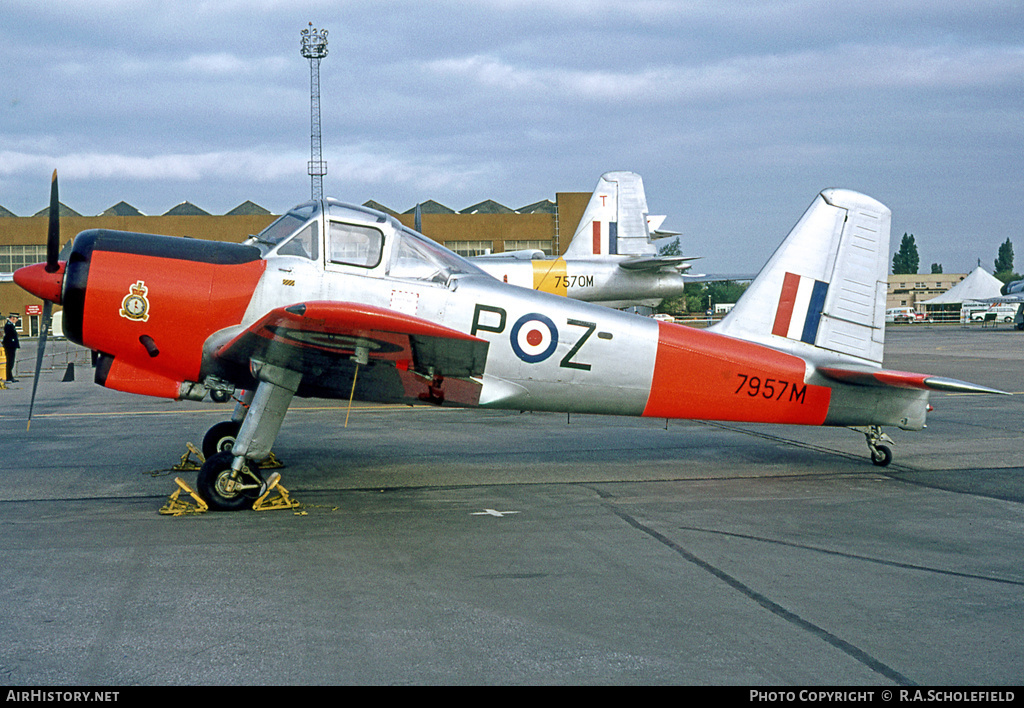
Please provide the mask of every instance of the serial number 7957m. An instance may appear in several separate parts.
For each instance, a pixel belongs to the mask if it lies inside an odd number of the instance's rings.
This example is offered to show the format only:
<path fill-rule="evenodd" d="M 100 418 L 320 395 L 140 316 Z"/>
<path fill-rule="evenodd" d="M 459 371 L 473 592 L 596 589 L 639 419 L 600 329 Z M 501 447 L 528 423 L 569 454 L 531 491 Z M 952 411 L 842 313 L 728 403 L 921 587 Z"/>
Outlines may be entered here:
<path fill-rule="evenodd" d="M 807 384 L 800 385 L 779 379 L 769 378 L 762 379 L 758 376 L 751 376 L 744 374 L 736 374 L 740 379 L 740 383 L 734 393 L 739 394 L 744 394 L 752 398 L 760 397 L 777 402 L 785 401 L 804 404 L 807 387 Z"/>

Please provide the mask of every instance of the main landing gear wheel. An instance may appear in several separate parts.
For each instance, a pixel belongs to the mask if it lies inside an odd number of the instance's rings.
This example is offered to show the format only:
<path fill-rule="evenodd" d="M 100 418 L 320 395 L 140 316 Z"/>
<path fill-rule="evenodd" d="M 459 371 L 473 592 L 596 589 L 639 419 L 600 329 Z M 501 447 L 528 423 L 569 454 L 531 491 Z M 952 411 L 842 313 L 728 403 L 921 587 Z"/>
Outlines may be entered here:
<path fill-rule="evenodd" d="M 233 421 L 223 421 L 212 426 L 204 437 L 202 445 L 203 458 L 208 460 L 216 454 L 222 452 L 231 452 L 242 423 Z"/>
<path fill-rule="evenodd" d="M 256 463 L 246 458 L 240 471 L 236 473 L 232 468 L 235 457 L 229 451 L 217 453 L 207 458 L 198 474 L 197 481 L 197 492 L 207 503 L 211 509 L 221 511 L 232 511 L 250 508 L 265 486 Z"/>

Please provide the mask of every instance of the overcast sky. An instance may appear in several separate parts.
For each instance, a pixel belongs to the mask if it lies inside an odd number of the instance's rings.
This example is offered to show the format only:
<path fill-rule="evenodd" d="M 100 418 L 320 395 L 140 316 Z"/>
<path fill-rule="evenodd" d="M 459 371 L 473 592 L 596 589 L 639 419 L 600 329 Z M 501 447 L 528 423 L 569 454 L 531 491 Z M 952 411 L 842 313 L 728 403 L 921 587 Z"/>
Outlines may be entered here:
<path fill-rule="evenodd" d="M 664 226 L 681 232 L 684 253 L 703 256 L 702 270 L 756 272 L 820 190 L 833 186 L 860 190 L 893 209 L 893 252 L 904 232 L 915 234 L 924 273 L 936 261 L 949 273 L 991 266 L 1000 243 L 1010 237 L 1017 252 L 1016 270 L 1024 270 L 1024 4 L 1019 0 L 851 0 L 847 2 L 707 0 L 458 0 L 318 1 L 4 0 L 0 10 L 0 204 L 18 215 L 31 215 L 46 206 L 50 172 L 59 169 L 62 202 L 88 216 L 124 200 L 148 214 L 160 214 L 186 199 L 216 215 L 250 199 L 277 213 L 309 198 L 310 65 L 300 54 L 300 32 L 310 24 L 329 30 L 329 55 L 321 64 L 323 155 L 328 164 L 324 193 L 355 204 L 372 199 L 402 212 L 430 198 L 458 210 L 488 198 L 515 208 L 568 191 L 591 191 L 603 171 L 631 169 L 643 177 L 651 212 L 669 216 Z"/>

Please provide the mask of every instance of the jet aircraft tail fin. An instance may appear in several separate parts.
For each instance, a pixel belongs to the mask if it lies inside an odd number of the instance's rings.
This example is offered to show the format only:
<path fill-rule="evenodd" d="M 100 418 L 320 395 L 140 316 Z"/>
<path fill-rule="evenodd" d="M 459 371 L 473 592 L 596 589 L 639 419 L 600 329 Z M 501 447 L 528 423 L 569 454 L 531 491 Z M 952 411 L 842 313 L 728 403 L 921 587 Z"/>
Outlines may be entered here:
<path fill-rule="evenodd" d="M 648 221 L 648 206 L 641 177 L 634 172 L 617 171 L 603 174 L 599 180 L 574 236 L 563 257 L 568 258 L 584 258 L 592 256 L 617 255 L 656 255 L 658 249 L 651 243 Z"/>
<path fill-rule="evenodd" d="M 891 211 L 874 199 L 850 190 L 828 189 L 819 194 L 728 315 L 714 329 L 723 334 L 763 344 L 776 349 L 822 361 L 830 361 L 881 366 L 883 356 L 885 307 Z"/>

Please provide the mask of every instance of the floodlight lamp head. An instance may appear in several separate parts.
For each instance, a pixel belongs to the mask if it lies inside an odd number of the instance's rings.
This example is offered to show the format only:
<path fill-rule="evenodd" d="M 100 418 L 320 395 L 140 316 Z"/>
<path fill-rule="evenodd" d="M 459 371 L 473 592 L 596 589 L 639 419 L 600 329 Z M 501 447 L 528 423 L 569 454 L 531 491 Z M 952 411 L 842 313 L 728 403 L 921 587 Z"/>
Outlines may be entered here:
<path fill-rule="evenodd" d="M 309 28 L 301 31 L 301 52 L 303 57 L 309 59 L 320 59 L 326 56 L 328 52 L 327 47 L 327 36 L 328 32 L 326 29 L 318 30 L 309 22 Z"/>

